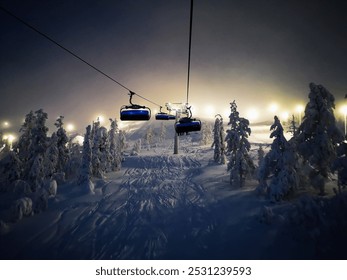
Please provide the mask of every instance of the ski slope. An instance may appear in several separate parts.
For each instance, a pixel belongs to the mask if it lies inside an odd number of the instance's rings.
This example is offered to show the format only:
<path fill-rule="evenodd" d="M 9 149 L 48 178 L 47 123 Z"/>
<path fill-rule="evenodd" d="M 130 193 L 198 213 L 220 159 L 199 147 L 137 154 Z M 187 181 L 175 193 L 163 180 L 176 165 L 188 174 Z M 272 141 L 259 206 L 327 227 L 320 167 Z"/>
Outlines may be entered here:
<path fill-rule="evenodd" d="M 198 146 L 193 136 L 180 137 L 180 155 L 172 155 L 172 141 L 168 140 L 147 150 L 143 149 L 139 156 L 126 156 L 121 171 L 107 174 L 106 179 L 94 179 L 95 194 L 85 194 L 75 182 L 68 182 L 59 186 L 57 196 L 49 200 L 48 210 L 10 225 L 8 231 L 0 236 L 0 259 L 289 259 L 312 257 L 312 252 L 302 253 L 303 245 L 282 232 L 282 216 L 293 204 L 288 201 L 274 205 L 269 200 L 257 196 L 254 190 L 258 181 L 254 179 L 248 179 L 244 188 L 232 188 L 229 183 L 229 175 L 225 165 L 217 165 L 212 162 L 213 150 L 208 146 Z M 252 157 L 256 160 L 257 146 L 252 146 Z M 264 139 L 255 140 L 265 143 Z"/>

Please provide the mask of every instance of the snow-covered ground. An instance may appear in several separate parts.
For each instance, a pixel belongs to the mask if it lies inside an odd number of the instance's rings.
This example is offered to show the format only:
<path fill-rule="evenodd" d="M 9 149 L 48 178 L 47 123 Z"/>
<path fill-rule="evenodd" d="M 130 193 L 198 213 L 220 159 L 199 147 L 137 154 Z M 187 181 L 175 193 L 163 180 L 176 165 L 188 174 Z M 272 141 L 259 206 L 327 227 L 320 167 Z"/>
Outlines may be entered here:
<path fill-rule="evenodd" d="M 144 146 L 139 156 L 126 156 L 121 171 L 107 174 L 105 179 L 94 179 L 95 187 L 95 194 L 84 194 L 73 181 L 58 186 L 57 196 L 50 199 L 48 209 L 36 215 L 24 218 L 16 223 L 8 223 L 0 238 L 0 259 L 7 259 L 292 259 L 315 258 L 315 252 L 284 230 L 286 212 L 292 209 L 294 199 L 275 204 L 263 197 L 259 197 L 254 190 L 257 184 L 256 179 L 249 179 L 243 189 L 230 187 L 226 165 L 217 165 L 212 162 L 213 150 L 208 146 L 200 146 L 193 135 L 180 137 L 180 155 L 173 155 L 173 142 L 168 139 L 148 150 Z M 267 126 L 256 128 L 251 139 L 252 143 L 271 143 Z M 129 138 L 131 142 L 139 138 L 141 130 L 134 130 Z M 256 160 L 257 145 L 252 145 L 252 157 Z M 329 189 L 336 186 L 333 181 Z"/>

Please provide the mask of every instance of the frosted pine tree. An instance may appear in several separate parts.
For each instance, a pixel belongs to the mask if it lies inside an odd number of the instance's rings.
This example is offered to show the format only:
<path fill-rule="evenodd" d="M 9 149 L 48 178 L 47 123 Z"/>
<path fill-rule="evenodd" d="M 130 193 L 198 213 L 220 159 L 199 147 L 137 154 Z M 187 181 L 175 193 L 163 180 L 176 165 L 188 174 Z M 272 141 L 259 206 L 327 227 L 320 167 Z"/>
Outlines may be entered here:
<path fill-rule="evenodd" d="M 289 130 L 287 131 L 291 133 L 293 137 L 296 137 L 297 135 L 298 128 L 296 123 L 294 115 L 292 115 L 292 118 L 289 125 Z"/>
<path fill-rule="evenodd" d="M 283 128 L 280 121 L 276 115 L 274 118 L 274 122 L 270 129 L 272 132 L 269 138 L 274 138 L 271 148 L 264 158 L 260 166 L 258 177 L 259 184 L 257 189 L 259 193 L 268 194 L 272 200 L 280 200 L 294 190 L 299 186 L 298 163 L 298 156 L 293 145 L 286 140 L 283 133 Z"/>
<path fill-rule="evenodd" d="M 49 141 L 48 147 L 46 151 L 44 159 L 45 169 L 45 175 L 50 178 L 57 171 L 57 167 L 59 159 L 58 140 L 57 134 L 54 132 L 51 137 Z"/>
<path fill-rule="evenodd" d="M 225 134 L 223 122 L 223 120 L 221 117 L 220 126 L 220 131 L 219 129 L 220 135 L 220 143 L 221 141 L 220 148 L 220 154 L 221 152 L 220 163 L 222 164 L 226 164 L 227 160 L 226 159 L 226 153 L 225 138 Z"/>
<path fill-rule="evenodd" d="M 14 150 L 17 154 L 20 161 L 21 161 L 22 167 L 22 175 L 23 179 L 28 179 L 31 166 L 31 163 L 28 161 L 31 159 L 33 152 L 32 150 L 33 148 L 32 144 L 33 140 L 33 129 L 35 125 L 36 121 L 36 117 L 32 110 L 26 116 L 23 124 L 20 129 L 21 134 L 18 141 L 15 146 Z"/>
<path fill-rule="evenodd" d="M 226 162 L 225 154 L 225 150 L 224 137 L 225 139 L 223 124 L 223 120 L 221 116 L 217 114 L 216 118 L 213 131 L 214 133 L 214 140 L 212 146 L 213 148 L 214 146 L 214 160 L 216 163 L 225 164 Z"/>
<path fill-rule="evenodd" d="M 92 176 L 92 143 L 91 139 L 92 133 L 92 129 L 90 125 L 86 128 L 86 133 L 84 138 L 82 156 L 82 161 L 79 174 L 78 183 L 79 185 L 83 186 L 83 187 L 85 191 L 93 193 L 94 191 L 94 185 L 91 180 Z"/>
<path fill-rule="evenodd" d="M 110 167 L 111 171 L 116 171 L 120 170 L 121 166 L 121 153 L 119 139 L 119 132 L 118 125 L 116 119 L 109 119 L 111 123 L 109 132 L 110 150 L 111 163 Z"/>
<path fill-rule="evenodd" d="M 141 150 L 141 139 L 138 139 L 134 144 L 131 154 L 131 155 L 135 156 L 139 154 Z"/>
<path fill-rule="evenodd" d="M 214 146 L 214 160 L 217 164 L 218 163 L 220 162 L 221 154 L 221 150 L 220 143 L 221 145 L 220 136 L 220 119 L 216 117 L 213 131 L 214 133 L 214 140 L 211 147 L 213 148 Z"/>
<path fill-rule="evenodd" d="M 58 159 L 57 163 L 56 172 L 65 172 L 66 166 L 69 160 L 69 152 L 68 145 L 69 139 L 65 130 L 63 127 L 63 120 L 64 118 L 65 117 L 61 116 L 56 120 L 55 125 L 57 128 L 56 136 L 57 136 Z"/>
<path fill-rule="evenodd" d="M 102 177 L 101 166 L 100 161 L 99 148 L 99 144 L 98 131 L 100 127 L 100 122 L 98 117 L 98 120 L 92 124 L 91 135 L 90 140 L 91 138 L 91 147 L 92 151 L 91 155 L 92 173 L 92 175 L 98 177 Z"/>
<path fill-rule="evenodd" d="M 338 146 L 337 151 L 337 158 L 334 162 L 333 164 L 332 171 L 335 172 L 337 171 L 338 177 L 338 192 L 341 193 L 341 189 L 347 187 L 347 142 L 343 142 Z"/>
<path fill-rule="evenodd" d="M 312 169 L 310 176 L 311 183 L 315 188 L 319 189 L 321 195 L 325 194 L 325 182 L 328 177 L 328 175 L 331 171 L 330 168 L 336 157 L 336 146 L 344 139 L 343 134 L 337 126 L 334 114 L 335 102 L 334 97 L 329 91 L 322 86 L 311 83 L 310 86 L 309 101 L 305 109 L 305 115 L 301 124 L 298 130 L 298 134 L 296 140 L 299 153 L 303 156 L 304 160 L 308 162 Z"/>
<path fill-rule="evenodd" d="M 119 147 L 121 155 L 123 154 L 123 152 L 127 145 L 126 140 L 126 135 L 124 131 L 122 130 L 120 130 L 119 133 Z"/>
<path fill-rule="evenodd" d="M 29 158 L 28 162 L 31 167 L 29 173 L 29 182 L 31 183 L 33 191 L 35 191 L 42 186 L 43 181 L 45 176 L 44 167 L 44 160 L 45 154 L 48 144 L 48 140 L 47 135 L 48 129 L 46 126 L 46 122 L 48 117 L 46 113 L 41 109 L 35 112 L 36 115 L 34 127 L 32 129 L 31 146 Z"/>
<path fill-rule="evenodd" d="M 110 153 L 110 145 L 109 143 L 107 129 L 104 127 L 100 127 L 98 123 L 97 125 L 94 126 L 94 134 L 92 152 L 92 166 L 93 176 L 101 178 L 103 178 L 106 172 L 110 167 L 111 158 Z"/>
<path fill-rule="evenodd" d="M 243 187 L 246 177 L 250 175 L 254 172 L 255 167 L 253 162 L 249 154 L 250 148 L 250 144 L 247 137 L 251 134 L 251 130 L 249 127 L 249 121 L 244 118 L 240 118 L 237 110 L 237 106 L 235 101 L 229 104 L 231 105 L 231 113 L 229 117 L 230 121 L 229 122 L 230 128 L 227 132 L 226 140 L 227 142 L 227 151 L 230 156 L 228 166 L 228 171 L 230 171 L 230 181 L 231 185 L 238 187 Z"/>
<path fill-rule="evenodd" d="M 153 132 L 152 127 L 149 127 L 146 131 L 146 133 L 144 139 L 147 146 L 147 150 L 150 150 L 151 145 L 153 141 Z"/>
<path fill-rule="evenodd" d="M 213 134 L 213 128 L 210 123 L 206 123 L 202 126 L 200 136 L 201 134 L 200 141 L 200 145 L 207 145 L 214 141 Z"/>
<path fill-rule="evenodd" d="M 263 161 L 265 153 L 263 149 L 263 145 L 261 143 L 259 146 L 258 152 L 257 150 L 258 156 L 258 165 L 260 166 L 262 161 Z"/>
<path fill-rule="evenodd" d="M 110 151 L 110 144 L 107 129 L 104 127 L 100 127 L 97 132 L 97 136 L 98 154 L 100 165 L 99 178 L 103 178 L 105 174 L 106 173 L 111 170 L 111 165 L 112 159 Z"/>
<path fill-rule="evenodd" d="M 21 171 L 22 164 L 19 158 L 15 152 L 8 149 L 6 150 L 2 150 L 1 154 L 0 169 L 0 192 L 3 191 L 8 191 L 10 186 L 17 180 L 21 178 Z"/>
<path fill-rule="evenodd" d="M 159 143 L 162 143 L 166 137 L 167 133 L 166 128 L 164 124 L 164 122 L 162 122 L 161 125 L 159 135 Z"/>

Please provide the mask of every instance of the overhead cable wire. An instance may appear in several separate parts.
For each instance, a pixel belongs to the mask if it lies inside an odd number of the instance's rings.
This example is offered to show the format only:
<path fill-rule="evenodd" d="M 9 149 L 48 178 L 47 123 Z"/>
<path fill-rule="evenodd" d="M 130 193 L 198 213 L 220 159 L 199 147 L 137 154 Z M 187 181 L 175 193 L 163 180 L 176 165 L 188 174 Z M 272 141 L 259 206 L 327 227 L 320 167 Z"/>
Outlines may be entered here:
<path fill-rule="evenodd" d="M 50 37 L 19 17 L 14 14 L 6 9 L 0 6 L 0 9 L 4 12 L 17 20 L 43 37 L 59 47 L 82 62 L 90 67 L 104 76 L 117 84 L 131 93 L 131 92 L 141 98 L 155 105 L 160 107 L 160 105 L 136 93 L 132 91 L 127 87 L 110 76 L 103 71 L 93 65 L 72 51 L 62 45 L 55 40 Z"/>
<path fill-rule="evenodd" d="M 193 14 L 193 0 L 191 0 L 190 15 L 190 23 L 189 36 L 189 40 L 188 57 L 188 68 L 187 85 L 186 102 L 188 105 L 189 97 L 190 79 L 190 74 L 191 56 L 191 46 L 192 32 Z"/>

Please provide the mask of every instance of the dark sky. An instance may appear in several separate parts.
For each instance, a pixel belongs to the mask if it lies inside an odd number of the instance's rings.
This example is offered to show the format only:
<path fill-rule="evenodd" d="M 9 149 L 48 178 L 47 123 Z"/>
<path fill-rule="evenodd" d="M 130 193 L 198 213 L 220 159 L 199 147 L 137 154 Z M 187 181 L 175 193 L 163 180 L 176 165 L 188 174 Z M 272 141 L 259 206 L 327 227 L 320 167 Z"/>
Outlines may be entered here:
<path fill-rule="evenodd" d="M 242 114 L 252 107 L 259 109 L 261 117 L 268 118 L 267 106 L 272 102 L 277 102 L 282 110 L 292 112 L 297 103 L 306 104 L 309 83 L 314 82 L 323 85 L 331 91 L 339 104 L 347 92 L 347 5 L 345 1 L 323 0 L 294 1 L 270 0 L 266 1 L 228 0 L 195 0 L 193 24 L 190 103 L 195 107 L 196 116 L 204 117 L 206 106 L 213 106 L 216 113 L 224 113 L 230 103 L 235 99 Z M 55 1 L 10 0 L 0 2 L 2 6 L 37 28 L 134 91 L 158 103 L 185 101 L 186 89 L 190 0 L 119 0 L 97 1 L 93 0 Z M 0 84 L 1 104 L 0 121 L 7 120 L 19 124 L 27 112 L 41 108 L 48 112 L 51 124 L 58 115 L 64 115 L 67 122 L 74 122 L 81 130 L 99 114 L 109 117 L 119 117 L 119 106 L 128 103 L 127 91 L 104 77 L 0 10 Z M 139 99 L 134 99 L 136 103 L 151 105 Z"/>

